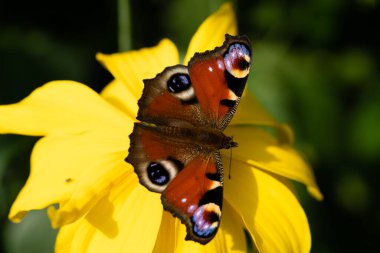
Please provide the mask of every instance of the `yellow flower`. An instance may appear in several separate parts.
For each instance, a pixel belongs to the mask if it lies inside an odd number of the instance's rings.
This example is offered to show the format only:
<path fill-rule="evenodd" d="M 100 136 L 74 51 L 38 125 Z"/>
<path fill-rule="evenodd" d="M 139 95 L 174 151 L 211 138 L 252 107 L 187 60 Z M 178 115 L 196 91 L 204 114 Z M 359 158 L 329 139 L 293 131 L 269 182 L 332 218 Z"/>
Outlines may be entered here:
<path fill-rule="evenodd" d="M 132 167 L 124 161 L 129 147 L 129 138 L 138 108 L 137 101 L 141 95 L 143 86 L 142 80 L 153 77 L 167 66 L 179 63 L 179 54 L 174 44 L 165 38 L 156 47 L 109 55 L 100 54 L 96 56 L 113 75 L 115 79 L 99 95 L 84 85 L 73 81 L 56 81 L 48 83 L 34 91 L 30 96 L 16 104 L 0 106 L 0 133 L 6 133 L 39 136 L 43 136 L 34 147 L 31 157 L 31 170 L 29 178 L 12 207 L 8 218 L 17 223 L 31 210 L 48 208 L 48 213 L 53 227 L 60 228 L 56 243 L 56 252 L 247 252 L 244 228 L 252 237 L 259 252 L 308 252 L 312 244 L 306 216 L 293 191 L 289 179 L 298 181 L 306 185 L 309 192 L 317 199 L 322 198 L 311 170 L 298 153 L 291 148 L 292 135 L 289 129 L 272 119 L 249 93 L 243 98 L 236 115 L 226 131 L 240 146 L 234 150 L 232 160 L 232 180 L 226 179 L 222 223 L 217 235 L 207 246 L 185 240 L 185 226 L 163 210 L 159 194 L 150 192 L 139 184 Z M 192 39 L 185 60 L 185 64 L 195 52 L 211 49 L 223 43 L 225 33 L 236 34 L 236 20 L 230 4 L 225 4 L 202 24 Z M 276 129 L 282 138 L 276 138 L 263 130 L 262 126 Z M 229 152 L 224 155 L 224 164 L 229 164 Z"/>

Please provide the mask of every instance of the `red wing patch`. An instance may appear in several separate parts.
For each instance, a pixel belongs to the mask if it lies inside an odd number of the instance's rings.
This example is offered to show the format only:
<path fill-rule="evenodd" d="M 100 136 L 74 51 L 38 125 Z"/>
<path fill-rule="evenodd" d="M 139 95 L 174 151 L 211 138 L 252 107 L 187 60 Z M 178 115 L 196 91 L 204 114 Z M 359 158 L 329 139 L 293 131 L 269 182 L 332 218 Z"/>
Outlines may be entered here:
<path fill-rule="evenodd" d="M 211 240 L 215 235 L 219 227 L 221 215 L 223 194 L 223 190 L 220 171 L 217 167 L 216 157 L 213 154 L 209 156 L 198 156 L 188 164 L 184 168 L 168 186 L 162 196 L 162 200 L 165 209 L 171 212 L 176 216 L 180 218 L 182 222 L 187 226 L 187 239 L 195 240 L 204 244 Z"/>
<path fill-rule="evenodd" d="M 207 51 L 203 53 L 198 53 L 189 61 L 189 74 L 198 100 L 203 113 L 212 121 L 217 128 L 224 129 L 231 119 L 234 113 L 242 95 L 249 73 L 251 61 L 251 53 L 248 38 L 244 37 L 235 38 L 237 37 L 226 36 L 226 40 L 222 47 L 217 48 L 211 51 Z"/>

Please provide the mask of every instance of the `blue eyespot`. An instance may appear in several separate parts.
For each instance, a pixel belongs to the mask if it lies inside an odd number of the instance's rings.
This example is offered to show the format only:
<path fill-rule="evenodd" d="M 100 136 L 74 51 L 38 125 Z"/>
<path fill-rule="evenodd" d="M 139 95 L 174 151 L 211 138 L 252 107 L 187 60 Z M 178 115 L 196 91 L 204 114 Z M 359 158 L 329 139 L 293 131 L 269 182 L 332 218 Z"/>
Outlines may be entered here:
<path fill-rule="evenodd" d="M 153 183 L 160 186 L 165 185 L 169 182 L 170 178 L 169 172 L 164 168 L 164 166 L 157 162 L 151 162 L 147 168 L 147 171 L 148 177 L 152 183 Z"/>
<path fill-rule="evenodd" d="M 194 234 L 200 237 L 204 237 L 204 238 L 212 236 L 217 230 L 219 226 L 220 218 L 220 210 L 218 206 L 212 203 L 208 203 L 208 204 L 203 205 L 198 208 L 197 209 L 191 219 L 193 224 L 193 230 Z"/>
<path fill-rule="evenodd" d="M 168 90 L 173 93 L 178 93 L 186 90 L 190 88 L 191 84 L 190 78 L 189 75 L 185 74 L 175 74 L 168 80 L 167 85 Z"/>
<path fill-rule="evenodd" d="M 243 78 L 247 76 L 248 75 L 251 63 L 251 53 L 247 46 L 243 44 L 239 43 L 235 43 L 235 44 L 230 45 L 228 49 L 226 54 L 224 56 L 224 60 L 226 68 L 229 73 L 236 78 Z"/>

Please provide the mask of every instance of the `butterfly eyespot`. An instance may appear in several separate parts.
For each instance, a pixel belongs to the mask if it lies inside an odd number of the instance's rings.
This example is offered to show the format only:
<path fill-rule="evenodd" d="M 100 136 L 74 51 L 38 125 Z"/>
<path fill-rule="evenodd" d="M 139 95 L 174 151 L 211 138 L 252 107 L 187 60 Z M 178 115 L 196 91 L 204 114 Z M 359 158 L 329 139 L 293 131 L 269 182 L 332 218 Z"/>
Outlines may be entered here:
<path fill-rule="evenodd" d="M 172 75 L 167 82 L 167 87 L 169 92 L 173 93 L 173 95 L 182 101 L 187 103 L 189 102 L 193 102 L 195 99 L 195 93 L 193 87 L 192 87 L 190 78 L 188 74 L 181 73 L 177 73 L 177 74 Z"/>
<path fill-rule="evenodd" d="M 250 66 L 251 62 L 251 53 L 247 47 L 243 44 L 239 43 L 237 43 L 230 45 L 230 46 L 227 51 L 227 52 L 224 56 L 224 60 L 226 68 L 229 73 L 236 78 L 242 78 L 246 77 L 249 73 Z"/>
<path fill-rule="evenodd" d="M 184 91 L 190 88 L 191 86 L 191 82 L 189 76 L 186 74 L 176 74 L 171 77 L 170 78 L 167 83 L 168 90 L 173 93 L 179 93 Z"/>
<path fill-rule="evenodd" d="M 142 184 L 146 186 L 150 191 L 160 192 L 164 191 L 166 187 L 170 182 L 177 174 L 181 167 L 172 160 L 160 160 L 158 161 L 153 161 L 144 165 L 144 171 L 143 175 L 141 175 L 140 179 Z"/>
<path fill-rule="evenodd" d="M 169 182 L 170 178 L 170 175 L 166 168 L 161 164 L 157 162 L 153 162 L 149 164 L 147 170 L 148 177 L 152 183 L 156 184 L 160 186 L 165 185 Z"/>
<path fill-rule="evenodd" d="M 215 233 L 219 225 L 221 213 L 219 206 L 213 203 L 208 203 L 197 208 L 197 209 L 192 217 L 193 227 L 193 231 L 197 236 L 206 238 L 211 236 L 214 232 Z"/>

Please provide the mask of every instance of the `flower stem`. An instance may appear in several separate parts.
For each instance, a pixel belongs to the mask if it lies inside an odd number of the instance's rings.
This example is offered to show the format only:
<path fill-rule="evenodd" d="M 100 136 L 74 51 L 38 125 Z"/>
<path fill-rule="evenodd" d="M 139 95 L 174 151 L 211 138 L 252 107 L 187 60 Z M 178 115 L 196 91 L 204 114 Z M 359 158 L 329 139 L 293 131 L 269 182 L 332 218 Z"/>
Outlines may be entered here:
<path fill-rule="evenodd" d="M 117 5 L 118 11 L 118 50 L 121 51 L 127 51 L 132 49 L 132 26 L 130 6 L 129 0 L 118 0 L 118 7 Z"/>

